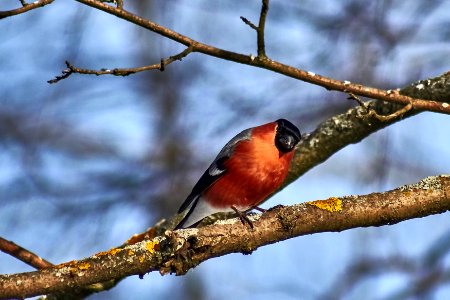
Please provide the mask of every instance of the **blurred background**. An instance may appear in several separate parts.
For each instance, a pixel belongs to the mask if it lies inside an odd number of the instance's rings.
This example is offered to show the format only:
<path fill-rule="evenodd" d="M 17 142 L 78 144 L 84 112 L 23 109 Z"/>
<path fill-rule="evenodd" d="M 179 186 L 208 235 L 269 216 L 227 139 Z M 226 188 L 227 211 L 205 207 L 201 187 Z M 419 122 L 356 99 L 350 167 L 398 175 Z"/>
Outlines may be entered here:
<path fill-rule="evenodd" d="M 124 21 L 73 1 L 56 1 L 52 5 L 0 21 L 0 234 L 54 263 L 85 257 L 121 244 L 132 235 L 175 213 L 193 185 L 224 144 L 240 130 L 284 117 L 297 124 L 303 133 L 312 131 L 320 122 L 355 105 L 345 95 L 266 71 L 194 53 L 168 66 L 164 72 L 152 71 L 126 77 L 75 75 L 50 86 L 47 81 L 65 69 L 65 59 L 78 67 L 95 69 L 149 65 L 182 51 L 184 47 Z M 450 219 L 447 213 L 387 226 L 305 236 L 261 248 L 249 256 L 235 254 L 207 261 L 182 277 L 162 276 L 155 272 L 140 279 L 136 276 L 128 278 L 110 291 L 95 295 L 91 299 L 274 299 L 450 299 Z M 266 25 L 266 51 L 271 58 L 302 69 L 335 78 L 387 89 L 402 87 L 416 80 L 436 76 L 449 70 L 450 44 L 450 2 L 433 0 L 411 1 L 272 1 Z M 349 146 L 293 183 L 264 204 L 264 208 L 338 196 L 383 191 L 433 175 L 448 173 L 450 169 L 449 116 L 432 113 L 422 113 L 372 135 L 358 144 Z M 256 33 L 238 18 L 242 15 L 257 24 L 262 1 L 139 1 L 125 0 L 126 9 L 199 41 L 243 54 L 256 54 Z M 0 274 L 32 271 L 30 267 L 0 252 Z M 20 7 L 19 0 L 2 0 L 0 11 Z"/>

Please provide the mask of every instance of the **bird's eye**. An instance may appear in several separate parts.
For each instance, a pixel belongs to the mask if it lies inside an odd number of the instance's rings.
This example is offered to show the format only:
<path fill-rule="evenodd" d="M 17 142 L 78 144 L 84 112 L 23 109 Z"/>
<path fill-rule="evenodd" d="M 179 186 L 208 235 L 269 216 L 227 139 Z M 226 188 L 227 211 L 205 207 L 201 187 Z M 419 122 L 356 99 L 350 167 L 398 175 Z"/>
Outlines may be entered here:
<path fill-rule="evenodd" d="M 285 153 L 289 152 L 294 148 L 298 141 L 297 140 L 294 136 L 287 134 L 279 134 L 276 139 L 275 143 L 278 150 Z"/>

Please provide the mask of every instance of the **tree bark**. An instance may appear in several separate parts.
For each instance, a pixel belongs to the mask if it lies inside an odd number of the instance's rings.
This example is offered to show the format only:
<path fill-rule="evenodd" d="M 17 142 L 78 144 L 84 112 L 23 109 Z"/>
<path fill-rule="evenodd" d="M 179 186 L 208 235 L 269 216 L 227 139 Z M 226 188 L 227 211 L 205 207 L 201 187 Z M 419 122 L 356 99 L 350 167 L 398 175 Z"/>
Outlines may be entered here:
<path fill-rule="evenodd" d="M 406 220 L 450 211 L 450 176 L 444 175 L 434 177 L 428 177 L 416 184 L 403 186 L 391 191 L 360 196 L 352 196 L 309 202 L 288 207 L 278 206 L 261 215 L 249 216 L 253 222 L 254 228 L 244 225 L 237 219 L 231 219 L 198 229 L 186 229 L 174 231 L 166 231 L 164 235 L 121 248 L 115 248 L 108 251 L 99 253 L 83 260 L 69 262 L 39 271 L 0 276 L 0 298 L 30 297 L 43 294 L 69 292 L 74 289 L 96 283 L 133 275 L 142 275 L 148 272 L 158 271 L 162 274 L 174 273 L 180 276 L 207 259 L 238 252 L 249 254 L 259 247 L 295 237 L 322 232 L 335 232 L 360 227 L 390 225 Z"/>

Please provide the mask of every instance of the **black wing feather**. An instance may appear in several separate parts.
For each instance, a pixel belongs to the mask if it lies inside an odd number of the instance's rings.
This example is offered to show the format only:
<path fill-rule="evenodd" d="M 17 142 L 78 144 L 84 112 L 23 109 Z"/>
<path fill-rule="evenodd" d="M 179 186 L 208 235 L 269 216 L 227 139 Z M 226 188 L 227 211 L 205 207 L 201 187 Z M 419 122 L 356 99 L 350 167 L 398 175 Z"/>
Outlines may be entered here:
<path fill-rule="evenodd" d="M 209 167 L 200 178 L 193 188 L 191 193 L 188 196 L 181 206 L 178 212 L 179 213 L 183 212 L 184 210 L 188 208 L 191 203 L 205 190 L 221 177 L 221 174 L 215 176 L 211 176 L 209 173 Z"/>
<path fill-rule="evenodd" d="M 197 200 L 200 195 L 223 175 L 226 170 L 224 165 L 226 161 L 230 158 L 235 148 L 238 143 L 244 140 L 249 140 L 251 137 L 251 133 L 252 127 L 243 131 L 231 139 L 222 149 L 207 170 L 203 174 L 193 188 L 191 192 L 181 206 L 178 213 L 180 213 L 187 209 L 190 205 L 192 210 L 195 206 L 195 202 L 191 207 L 192 202 Z"/>

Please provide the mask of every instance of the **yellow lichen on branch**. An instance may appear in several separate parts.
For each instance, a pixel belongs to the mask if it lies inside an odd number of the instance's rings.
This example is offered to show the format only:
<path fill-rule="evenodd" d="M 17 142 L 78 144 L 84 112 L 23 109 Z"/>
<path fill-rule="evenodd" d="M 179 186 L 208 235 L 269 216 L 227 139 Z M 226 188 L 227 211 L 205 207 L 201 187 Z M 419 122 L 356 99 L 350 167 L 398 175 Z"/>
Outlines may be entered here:
<path fill-rule="evenodd" d="M 323 210 L 326 210 L 330 212 L 338 212 L 342 211 L 342 200 L 338 198 L 334 197 L 332 197 L 326 200 L 318 200 L 305 203 L 309 205 L 315 206 Z"/>
<path fill-rule="evenodd" d="M 110 250 L 109 253 L 109 254 L 114 255 L 124 250 L 119 248 L 118 248 L 114 248 Z"/>
<path fill-rule="evenodd" d="M 150 240 L 145 243 L 145 248 L 151 253 L 155 252 L 154 251 L 159 249 L 159 242 L 155 240 Z"/>
<path fill-rule="evenodd" d="M 86 270 L 90 268 L 91 266 L 89 263 L 85 262 L 86 263 L 81 263 L 78 265 L 78 269 L 81 270 Z"/>

